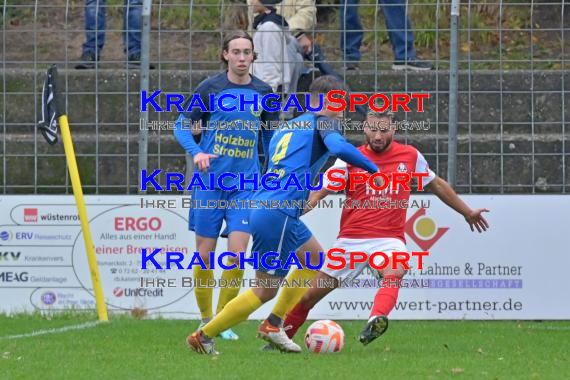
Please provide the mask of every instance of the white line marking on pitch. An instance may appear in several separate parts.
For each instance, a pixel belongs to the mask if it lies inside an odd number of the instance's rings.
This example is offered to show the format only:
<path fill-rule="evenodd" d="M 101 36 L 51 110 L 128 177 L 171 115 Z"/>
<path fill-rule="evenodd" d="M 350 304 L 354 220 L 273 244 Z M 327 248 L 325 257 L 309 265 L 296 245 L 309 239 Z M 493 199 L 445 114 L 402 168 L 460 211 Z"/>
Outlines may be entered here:
<path fill-rule="evenodd" d="M 562 331 L 565 331 L 570 330 L 570 326 L 536 326 L 530 325 L 532 326 L 526 326 L 527 329 L 542 330 Z"/>
<path fill-rule="evenodd" d="M 93 327 L 102 322 L 98 321 L 91 321 L 82 324 L 76 325 L 66 326 L 58 328 L 53 328 L 44 330 L 40 330 L 29 333 L 23 334 L 12 335 L 1 337 L 0 336 L 0 340 L 5 339 L 9 340 L 16 339 L 39 336 L 47 334 L 60 333 L 68 331 L 76 330 L 80 330 L 88 328 Z"/>

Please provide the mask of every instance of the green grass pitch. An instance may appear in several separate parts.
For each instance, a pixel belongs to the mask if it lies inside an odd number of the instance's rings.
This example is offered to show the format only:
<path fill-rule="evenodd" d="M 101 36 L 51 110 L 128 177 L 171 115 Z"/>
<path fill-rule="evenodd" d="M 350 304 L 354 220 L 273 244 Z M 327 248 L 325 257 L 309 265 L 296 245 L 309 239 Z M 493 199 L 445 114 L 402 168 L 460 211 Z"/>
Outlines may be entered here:
<path fill-rule="evenodd" d="M 255 338 L 258 321 L 247 321 L 234 329 L 241 336 L 239 341 L 228 342 L 217 340 L 218 357 L 203 356 L 191 352 L 185 345 L 185 336 L 197 327 L 197 321 L 169 320 L 139 320 L 123 316 L 113 316 L 110 322 L 83 329 L 13 339 L 6 337 L 85 323 L 95 318 L 91 315 L 79 315 L 69 313 L 48 317 L 36 315 L 0 316 L 0 379 L 193 379 L 427 379 L 454 378 L 477 379 L 557 379 L 570 378 L 570 321 L 552 322 L 484 321 L 392 321 L 386 334 L 365 348 L 356 340 L 364 321 L 339 321 L 346 334 L 345 347 L 341 353 L 316 355 L 306 351 L 300 354 L 283 354 L 276 352 L 259 352 L 263 342 Z M 302 344 L 302 334 L 294 339 Z"/>

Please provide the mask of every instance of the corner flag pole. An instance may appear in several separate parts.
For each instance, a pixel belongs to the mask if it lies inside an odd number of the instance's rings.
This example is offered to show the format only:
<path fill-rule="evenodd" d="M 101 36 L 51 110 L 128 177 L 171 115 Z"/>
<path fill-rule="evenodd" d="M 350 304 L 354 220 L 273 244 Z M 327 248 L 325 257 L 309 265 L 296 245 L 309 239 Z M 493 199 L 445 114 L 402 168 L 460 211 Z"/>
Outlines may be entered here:
<path fill-rule="evenodd" d="M 56 86 L 57 78 L 57 67 L 53 65 L 48 69 L 46 79 L 44 83 L 42 98 L 42 118 L 38 126 L 42 134 L 50 145 L 57 143 L 57 128 L 58 122 L 61 129 L 61 133 L 74 195 L 80 219 L 92 282 L 95 295 L 99 321 L 108 321 L 108 316 L 97 263 L 85 204 L 72 140 L 67 115 L 61 111 L 65 108 L 61 106 L 61 101 L 57 96 Z"/>

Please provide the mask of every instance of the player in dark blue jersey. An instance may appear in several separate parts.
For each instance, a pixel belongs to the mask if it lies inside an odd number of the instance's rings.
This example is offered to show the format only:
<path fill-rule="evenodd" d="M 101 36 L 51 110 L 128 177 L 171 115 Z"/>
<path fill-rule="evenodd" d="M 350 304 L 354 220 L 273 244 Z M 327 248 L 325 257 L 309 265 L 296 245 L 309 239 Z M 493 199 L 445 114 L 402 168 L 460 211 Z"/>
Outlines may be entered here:
<path fill-rule="evenodd" d="M 292 174 L 299 178 L 305 178 L 305 173 L 310 173 L 313 178 L 331 154 L 372 174 L 378 171 L 377 166 L 363 155 L 353 146 L 345 140 L 334 120 L 342 116 L 342 112 L 334 112 L 326 109 L 329 103 L 325 96 L 330 91 L 342 89 L 344 85 L 334 76 L 324 76 L 315 80 L 310 87 L 311 103 L 312 109 L 319 105 L 318 96 L 323 96 L 323 109 L 315 113 L 306 113 L 288 123 L 304 122 L 312 124 L 310 129 L 294 129 L 285 124 L 276 132 L 270 143 L 269 154 L 269 172 L 278 173 L 282 188 Z M 305 267 L 296 269 L 287 277 L 288 282 L 299 281 L 303 283 L 313 278 L 317 271 L 306 268 L 304 259 L 306 251 L 310 253 L 310 264 L 317 265 L 319 261 L 319 253 L 324 250 L 300 218 L 302 210 L 274 209 L 257 208 L 250 211 L 249 220 L 253 238 L 253 253 L 258 252 L 258 259 L 267 252 L 278 253 L 279 269 L 265 269 L 262 264 L 268 265 L 272 258 L 264 262 L 260 260 L 256 275 L 258 279 L 277 280 L 286 276 L 289 270 L 282 268 L 293 252 L 299 252 L 298 259 Z M 243 320 L 278 293 L 278 287 L 263 287 L 264 283 L 260 283 L 260 287 L 250 289 L 231 301 L 214 319 L 186 339 L 192 349 L 201 353 L 215 353 L 212 338 Z M 282 323 L 286 314 L 304 294 L 306 287 L 290 286 L 283 289 L 272 312 L 259 328 L 258 336 L 268 341 L 283 352 L 300 352 L 301 348 L 289 338 L 283 330 Z M 255 195 L 258 200 L 308 200 L 308 193 L 305 182 L 302 189 L 281 190 L 275 191 L 261 190 Z M 328 125 L 335 125 L 334 129 L 318 129 L 318 120 Z"/>
<path fill-rule="evenodd" d="M 249 69 L 254 59 L 254 50 L 252 38 L 246 32 L 236 32 L 225 37 L 221 59 L 227 64 L 228 70 L 201 82 L 194 91 L 194 96 L 188 99 L 176 123 L 174 134 L 181 145 L 193 158 L 196 169 L 200 171 L 203 183 L 209 188 L 209 173 L 213 173 L 217 176 L 227 172 L 236 173 L 244 173 L 245 178 L 253 178 L 254 173 L 260 173 L 260 164 L 258 156 L 258 140 L 261 132 L 265 153 L 273 131 L 254 127 L 261 121 L 269 122 L 278 120 L 278 112 L 265 112 L 260 104 L 248 104 L 240 112 L 239 101 L 240 95 L 245 101 L 260 100 L 271 91 L 271 87 L 257 78 L 249 74 Z M 227 191 L 220 189 L 216 183 L 214 192 L 193 188 L 193 199 L 205 205 L 209 201 L 237 201 L 241 208 L 190 209 L 190 217 L 189 228 L 196 233 L 196 248 L 205 263 L 209 267 L 209 251 L 215 251 L 218 236 L 224 220 L 227 226 L 229 251 L 235 252 L 246 251 L 250 235 L 250 230 L 248 218 L 249 210 L 241 207 L 241 200 L 248 200 L 252 198 L 253 183 L 246 184 L 245 191 Z M 213 316 L 211 287 L 197 287 L 195 293 L 203 324 L 207 323 Z M 216 312 L 221 311 L 227 303 L 239 293 L 239 287 L 226 287 L 221 289 Z M 213 279 L 213 270 L 207 270 L 195 265 L 193 276 L 205 284 L 208 279 Z M 235 279 L 242 280 L 243 270 L 236 269 L 224 270 L 222 278 L 230 282 Z M 221 333 L 222 337 L 228 339 L 238 339 L 236 334 L 229 330 Z M 237 180 L 226 178 L 222 184 L 229 187 L 237 183 Z M 200 144 L 195 143 L 194 136 L 201 134 Z M 196 100 L 196 94 L 203 103 L 202 108 Z M 189 126 L 198 124 L 202 126 L 191 130 Z M 240 264 L 232 259 L 229 264 Z M 235 107 L 235 111 L 226 111 L 222 109 L 231 109 Z M 229 124 L 232 128 L 223 128 Z"/>

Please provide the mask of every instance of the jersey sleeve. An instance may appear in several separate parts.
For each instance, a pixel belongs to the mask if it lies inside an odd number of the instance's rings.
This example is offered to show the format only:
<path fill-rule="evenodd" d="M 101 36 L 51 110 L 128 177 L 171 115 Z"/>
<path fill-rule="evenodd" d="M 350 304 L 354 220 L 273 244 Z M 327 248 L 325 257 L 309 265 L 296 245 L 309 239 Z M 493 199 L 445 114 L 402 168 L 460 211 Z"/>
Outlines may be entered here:
<path fill-rule="evenodd" d="M 202 151 L 198 143 L 200 139 L 198 135 L 193 135 L 191 128 L 183 128 L 183 119 L 191 119 L 190 125 L 198 121 L 202 121 L 202 127 L 206 126 L 210 115 L 209 95 L 212 91 L 212 84 L 210 79 L 206 79 L 199 84 L 195 89 L 192 95 L 188 97 L 183 106 L 183 110 L 180 114 L 175 124 L 174 135 L 181 146 L 190 154 L 194 156 Z"/>
<path fill-rule="evenodd" d="M 427 186 L 434 178 L 435 180 L 436 175 L 429 167 L 429 165 L 427 161 L 423 155 L 418 151 L 417 152 L 417 157 L 416 164 L 415 173 L 427 173 L 428 175 L 427 177 L 421 178 L 423 187 Z"/>
<path fill-rule="evenodd" d="M 331 184 L 331 182 L 328 178 L 328 172 L 332 170 L 344 170 L 344 175 L 340 173 L 335 173 L 331 175 L 334 178 L 344 178 L 346 181 L 348 178 L 348 168 L 346 163 L 342 160 L 337 158 L 333 165 L 329 168 L 323 177 L 323 188 L 328 188 L 329 184 Z"/>
<path fill-rule="evenodd" d="M 183 119 L 192 119 L 190 125 L 200 120 L 202 121 L 202 126 L 205 126 L 207 122 L 209 114 L 207 111 L 209 108 L 209 95 L 207 92 L 208 84 L 206 79 L 198 85 L 192 95 L 186 101 L 183 106 L 184 111 L 181 112 L 175 124 L 175 128 L 173 132 L 176 139 L 186 152 L 193 156 L 203 151 L 195 140 L 199 140 L 192 133 L 191 128 L 183 128 Z M 195 99 L 197 94 L 205 107 L 204 111 L 198 104 Z M 191 105 L 195 105 L 190 109 Z"/>
<path fill-rule="evenodd" d="M 333 122 L 333 128 L 320 128 L 319 120 L 318 117 L 315 121 L 318 132 L 324 143 L 331 154 L 352 165 L 362 168 L 372 174 L 377 172 L 378 170 L 377 166 L 367 158 L 342 136 L 340 129 L 336 121 Z"/>
<path fill-rule="evenodd" d="M 193 122 L 200 120 L 206 121 L 209 114 L 211 114 L 207 111 L 210 107 L 209 100 L 209 94 L 211 89 L 207 78 L 197 86 L 192 95 L 193 96 L 188 97 L 183 106 L 183 110 L 181 114 L 186 118 L 190 118 Z M 204 106 L 205 107 L 201 107 L 196 98 L 198 95 L 200 99 Z"/>
<path fill-rule="evenodd" d="M 202 152 L 202 150 L 196 141 L 195 137 L 189 128 L 184 128 L 182 121 L 187 118 L 181 113 L 175 124 L 175 128 L 173 132 L 176 139 L 179 143 L 185 150 L 189 154 L 193 156 L 197 154 Z"/>

